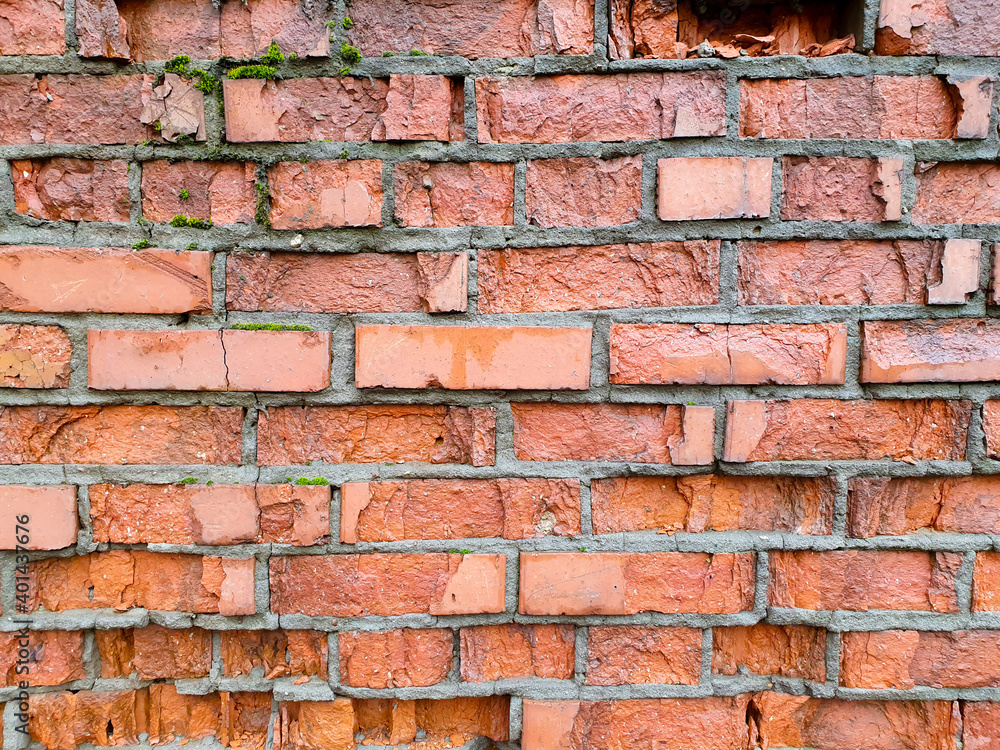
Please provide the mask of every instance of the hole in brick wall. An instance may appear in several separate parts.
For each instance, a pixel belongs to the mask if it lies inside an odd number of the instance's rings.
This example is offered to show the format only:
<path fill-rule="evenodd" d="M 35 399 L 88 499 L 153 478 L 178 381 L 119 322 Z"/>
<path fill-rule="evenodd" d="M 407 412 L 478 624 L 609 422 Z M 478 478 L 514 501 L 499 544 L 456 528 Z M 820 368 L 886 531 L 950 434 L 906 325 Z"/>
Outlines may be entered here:
<path fill-rule="evenodd" d="M 800 55 L 815 57 L 852 52 L 859 34 L 863 12 L 863 0 L 847 0 L 843 2 L 827 2 L 822 0 L 625 0 L 611 0 L 610 12 L 609 53 L 615 59 L 644 58 L 680 58 L 702 56 L 720 56 L 726 58 L 745 56 Z"/>

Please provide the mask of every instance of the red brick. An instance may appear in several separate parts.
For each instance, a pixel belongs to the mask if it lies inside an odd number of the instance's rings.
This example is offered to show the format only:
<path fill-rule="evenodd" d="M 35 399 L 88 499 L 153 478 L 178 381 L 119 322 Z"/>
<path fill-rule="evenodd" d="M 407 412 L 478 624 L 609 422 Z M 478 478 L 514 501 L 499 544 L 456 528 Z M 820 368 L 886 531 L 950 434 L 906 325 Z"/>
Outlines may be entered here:
<path fill-rule="evenodd" d="M 258 465 L 304 464 L 318 459 L 328 463 L 365 463 L 418 461 L 432 463 L 460 463 L 478 466 L 492 465 L 494 461 L 495 414 L 491 408 L 414 405 L 395 406 L 274 407 L 260 413 L 258 425 Z"/>
<path fill-rule="evenodd" d="M 930 54 L 953 55 L 994 56 L 1000 54 L 1000 24 L 990 5 L 982 0 L 928 0 L 914 7 L 914 3 L 907 4 L 906 0 L 882 0 L 876 38 L 876 53 L 892 55 L 923 55 Z"/>
<path fill-rule="evenodd" d="M 89 488 L 94 541 L 122 544 L 166 543 L 171 544 L 232 545 L 244 543 L 280 543 L 307 546 L 328 541 L 330 488 L 325 486 L 267 485 L 232 486 L 94 484 Z"/>
<path fill-rule="evenodd" d="M 462 80 L 432 75 L 391 75 L 386 99 L 386 109 L 381 118 L 381 125 L 376 128 L 372 139 L 392 141 L 419 141 L 423 140 L 454 141 L 464 140 L 464 90 Z"/>
<path fill-rule="evenodd" d="M 923 400 L 888 400 L 856 401 L 829 399 L 804 399 L 795 401 L 731 401 L 728 406 L 724 460 L 735 462 L 791 460 L 960 460 L 964 458 L 971 404 L 965 401 Z"/>
<path fill-rule="evenodd" d="M 355 719 L 354 702 L 348 698 L 341 697 L 330 701 L 283 702 L 279 704 L 279 714 L 274 718 L 273 747 L 277 750 L 350 750 L 356 746 L 354 738 Z"/>
<path fill-rule="evenodd" d="M 428 553 L 424 554 L 384 554 L 272 557 L 270 565 L 271 609 L 276 614 L 299 614 L 340 617 L 375 615 L 384 616 L 418 613 L 438 615 L 504 612 L 506 558 L 502 555 Z"/>
<path fill-rule="evenodd" d="M 748 743 L 747 710 L 748 696 L 667 699 L 638 699 L 595 702 L 524 700 L 522 746 L 526 750 L 583 750 L 587 748 L 634 747 L 654 747 L 660 750 L 683 750 L 694 747 L 710 750 L 742 750 Z"/>
<path fill-rule="evenodd" d="M 591 500 L 594 532 L 598 534 L 652 530 L 668 533 L 680 531 L 693 533 L 747 529 L 804 534 L 828 534 L 832 532 L 835 483 L 827 478 L 769 477 L 709 475 L 684 477 L 644 477 L 638 476 L 596 479 L 591 482 Z"/>
<path fill-rule="evenodd" d="M 71 486 L 11 486 L 0 486 L 0 543 L 0 549 L 15 550 L 19 545 L 30 550 L 53 550 L 67 547 L 76 543 L 78 528 L 76 497 L 76 488 Z M 16 520 L 22 516 L 29 516 L 28 522 L 21 524 Z M 27 533 L 28 541 L 17 541 Z M 20 526 L 27 527 L 27 532 L 16 527 Z"/>
<path fill-rule="evenodd" d="M 101 390 L 179 390 L 316 392 L 330 385 L 331 337 L 330 332 L 224 330 L 98 331 L 88 331 L 88 383 L 91 388 Z"/>
<path fill-rule="evenodd" d="M 395 219 L 400 226 L 445 227 L 476 225 L 513 225 L 514 164 L 481 162 L 461 163 L 448 163 L 402 162 L 396 164 L 394 173 Z"/>
<path fill-rule="evenodd" d="M 698 685 L 701 669 L 702 632 L 699 628 L 674 628 L 632 626 L 605 626 L 589 628 L 586 685 L 668 684 Z"/>
<path fill-rule="evenodd" d="M 976 553 L 974 569 L 972 600 L 972 611 L 1000 611 L 1000 552 L 981 552 Z"/>
<path fill-rule="evenodd" d="M 461 677 L 464 682 L 480 682 L 523 677 L 531 678 L 572 679 L 574 671 L 574 653 L 575 631 L 573 625 L 559 624 L 527 624 L 509 623 L 500 625 L 488 625 L 462 628 L 460 632 L 461 662 Z"/>
<path fill-rule="evenodd" d="M 0 463 L 9 464 L 235 464 L 240 463 L 243 410 L 236 407 L 94 406 L 0 406 Z"/>
<path fill-rule="evenodd" d="M 451 670 L 453 661 L 453 635 L 450 629 L 406 629 L 381 632 L 342 632 L 338 635 L 341 684 L 357 687 L 380 688 L 430 686 L 444 681 Z"/>
<path fill-rule="evenodd" d="M 1000 633 L 993 631 L 920 632 L 914 631 L 881 631 L 877 632 L 849 632 L 841 634 L 841 660 L 840 683 L 846 687 L 873 689 L 887 688 L 910 689 L 918 685 L 939 688 L 961 688 L 994 687 L 1000 684 L 1000 666 L 994 657 L 1000 647 Z"/>
<path fill-rule="evenodd" d="M 862 382 L 885 383 L 941 382 L 972 382 L 1000 380 L 1000 321 L 985 319 L 962 319 L 957 320 L 899 321 L 866 321 L 862 323 Z"/>
<path fill-rule="evenodd" d="M 78 609 L 110 608 L 119 611 L 140 607 L 155 610 L 228 614 L 253 614 L 253 557 L 247 560 L 186 555 L 158 554 L 144 551 L 118 550 L 68 558 L 50 558 L 34 562 L 29 569 L 31 588 L 29 609 L 41 607 L 50 612 Z"/>
<path fill-rule="evenodd" d="M 928 287 L 927 303 L 931 305 L 944 304 L 963 304 L 968 301 L 968 296 L 979 290 L 980 264 L 983 243 L 979 240 L 948 239 L 945 243 L 940 263 L 940 283 Z"/>
<path fill-rule="evenodd" d="M 852 478 L 849 483 L 847 529 L 849 536 L 865 538 L 881 535 L 901 535 L 927 531 L 989 534 L 1000 533 L 1000 478 L 989 476 L 967 476 L 969 477 L 884 478 Z"/>
<path fill-rule="evenodd" d="M 342 254 L 235 252 L 227 257 L 227 306 L 229 310 L 283 312 L 349 313 L 354 312 L 464 312 L 467 308 L 468 286 L 468 253 L 366 253 Z"/>
<path fill-rule="evenodd" d="M 242 706 L 244 696 L 253 694 L 209 693 L 205 695 L 183 695 L 178 693 L 176 686 L 169 684 L 154 684 L 149 686 L 148 711 L 148 724 L 149 742 L 154 745 L 168 743 L 179 738 L 179 743 L 204 737 L 218 737 L 231 722 L 238 722 L 240 717 L 231 714 L 227 708 L 237 702 Z M 248 736 L 245 747 L 259 749 L 264 743 L 255 744 Z"/>
<path fill-rule="evenodd" d="M 354 160 L 350 161 L 279 162 L 268 170 L 271 199 L 270 219 L 274 229 L 314 229 L 328 227 L 359 226 L 380 226 L 382 206 L 382 165 L 380 160 Z"/>
<path fill-rule="evenodd" d="M 712 674 L 734 676 L 745 670 L 753 674 L 782 676 L 821 682 L 826 681 L 826 630 L 819 628 L 797 625 L 780 626 L 762 623 L 750 626 L 728 627 L 717 627 L 713 629 L 712 644 Z"/>
<path fill-rule="evenodd" d="M 756 218 L 770 216 L 771 204 L 773 161 L 769 159 L 753 159 L 737 157 L 716 157 L 712 158 L 678 158 L 658 159 L 657 166 L 658 217 L 664 221 L 682 221 L 704 219 Z"/>
<path fill-rule="evenodd" d="M 82 631 L 45 631 L 31 630 L 26 637 L 17 632 L 7 632 L 0 635 L 0 687 L 17 687 L 21 681 L 27 678 L 32 686 L 56 686 L 88 677 L 83 663 L 84 639 Z M 27 650 L 27 656 L 22 658 L 22 650 Z"/>
<path fill-rule="evenodd" d="M 961 553 L 931 553 L 919 551 L 845 550 L 820 552 L 808 551 L 771 551 L 770 556 L 771 583 L 769 589 L 770 606 L 817 610 L 917 610 L 939 612 L 958 612 L 954 578 L 962 561 Z"/>
<path fill-rule="evenodd" d="M 229 630 L 220 632 L 221 645 L 222 672 L 225 676 L 234 677 L 251 674 L 253 669 L 262 669 L 265 679 L 307 676 L 325 681 L 327 677 L 327 633 L 318 631 L 296 630 L 266 630 L 237 631 Z"/>
<path fill-rule="evenodd" d="M 680 73 L 628 73 L 613 75 L 561 75 L 546 77 L 481 78 L 476 80 L 476 97 L 479 143 L 491 143 L 660 140 L 673 137 L 718 136 L 725 134 L 725 77 L 719 71 Z"/>
<path fill-rule="evenodd" d="M 0 10 L 0 55 L 62 55 L 66 50 L 65 37 L 64 0 L 18 0 L 18 2 L 7 4 Z"/>
<path fill-rule="evenodd" d="M 924 304 L 927 298 L 926 289 L 934 283 L 934 276 L 942 260 L 943 242 L 931 240 L 806 240 L 802 241 L 742 241 L 737 244 L 739 256 L 738 297 L 740 305 L 857 305 Z"/>
<path fill-rule="evenodd" d="M 919 164 L 916 171 L 917 195 L 912 217 L 914 224 L 955 224 L 994 223 L 1000 220 L 1000 166 L 987 163 L 970 163 L 955 162 Z"/>
<path fill-rule="evenodd" d="M 223 746 L 247 748 L 251 750 L 265 750 L 269 726 L 271 724 L 272 696 L 266 692 L 246 692 L 244 693 L 220 693 L 219 738 Z"/>
<path fill-rule="evenodd" d="M 69 386 L 71 346 L 68 336 L 60 327 L 51 326 L 0 325 L 0 387 L 37 389 L 64 388 Z"/>
<path fill-rule="evenodd" d="M 420 735 L 421 743 L 434 747 L 460 747 L 479 735 L 502 743 L 509 739 L 510 697 L 497 695 L 485 697 L 465 697 L 437 700 L 424 699 L 412 701 L 374 699 L 353 701 L 357 728 L 360 732 L 360 744 L 388 745 L 409 744 Z"/>
<path fill-rule="evenodd" d="M 148 698 L 145 690 L 135 691 L 91 692 L 59 692 L 35 694 L 30 697 L 28 731 L 31 738 L 50 750 L 74 750 L 78 745 L 87 743 L 103 747 L 139 743 L 139 733 L 146 731 L 146 707 Z"/>
<path fill-rule="evenodd" d="M 21 312 L 87 312 L 164 314 L 175 313 L 209 313 L 212 308 L 211 271 L 212 253 L 153 249 L 137 252 L 130 249 L 0 246 L 0 310 Z"/>
<path fill-rule="evenodd" d="M 256 209 L 256 165 L 252 163 L 201 161 L 170 162 L 164 159 L 142 163 L 142 204 L 143 216 L 151 221 L 167 223 L 178 215 L 210 221 L 217 225 L 240 223 L 253 223 Z M 187 191 L 185 198 L 181 191 Z"/>
<path fill-rule="evenodd" d="M 99 630 L 94 633 L 101 661 L 101 678 L 128 677 L 134 673 L 141 679 L 178 679 L 208 677 L 212 663 L 212 632 L 198 628 L 180 629 L 171 630 L 157 625 L 150 625 L 141 628 L 121 630 Z"/>
<path fill-rule="evenodd" d="M 961 723 L 956 704 L 950 701 L 865 701 L 815 698 L 769 692 L 754 695 L 750 711 L 758 717 L 751 727 L 751 744 L 764 747 L 810 747 L 819 750 L 898 750 L 905 747 L 914 750 L 956 750 Z"/>
<path fill-rule="evenodd" d="M 514 451 L 518 460 L 541 461 L 576 460 L 581 461 L 628 461 L 642 463 L 674 463 L 679 465 L 712 463 L 713 434 L 704 432 L 699 407 L 685 407 L 668 405 L 620 404 L 545 404 L 511 403 L 514 421 Z M 700 457 L 692 461 L 688 454 L 693 449 Z"/>
<path fill-rule="evenodd" d="M 885 158 L 876 159 L 860 158 L 785 156 L 783 160 L 783 187 L 781 219 L 789 220 L 879 222 L 900 220 L 901 212 L 901 180 L 902 160 Z"/>
<path fill-rule="evenodd" d="M 959 111 L 945 81 L 935 76 L 875 76 L 869 77 L 741 80 L 740 136 L 754 138 L 787 138 L 950 139 L 956 137 Z"/>
<path fill-rule="evenodd" d="M 996 750 L 1000 745 L 1000 703 L 978 702 L 969 702 L 960 703 L 963 722 L 962 738 L 963 742 L 963 750 Z"/>
<path fill-rule="evenodd" d="M 754 597 L 754 554 L 713 554 L 664 552 L 660 553 L 521 553 L 519 611 L 524 614 L 541 615 L 620 615 L 644 612 L 720 614 L 730 614 L 752 609 Z"/>
<path fill-rule="evenodd" d="M 992 458 L 1000 458 L 1000 400 L 993 400 L 984 402 L 983 413 L 983 425 L 985 436 L 987 455 Z"/>
<path fill-rule="evenodd" d="M 357 0 L 349 9 L 354 25 L 348 36 L 364 55 L 377 57 L 387 50 L 407 54 L 414 48 L 434 55 L 454 55 L 471 58 L 490 57 L 526 57 L 556 54 L 590 54 L 593 50 L 593 2 L 589 0 L 556 0 L 552 2 L 537 0 L 505 0 L 501 2 L 479 3 L 468 0 L 447 4 L 413 4 L 404 0 Z"/>
<path fill-rule="evenodd" d="M 478 256 L 478 309 L 480 313 L 510 313 L 700 305 L 713 305 L 718 302 L 719 240 L 693 240 L 693 241 L 555 248 L 480 250 Z"/>
<path fill-rule="evenodd" d="M 11 169 L 14 187 L 15 211 L 35 218 L 56 221 L 85 221 L 128 222 L 130 218 L 130 202 L 128 186 L 128 164 L 123 161 L 99 161 L 65 158 L 55 158 L 47 160 L 11 161 Z"/>
<path fill-rule="evenodd" d="M 718 325 L 714 324 L 615 324 L 611 326 L 610 382 L 617 384 L 704 384 L 717 385 L 740 384 L 844 384 L 847 350 L 847 330 L 843 323 L 801 325 L 787 324 Z"/>
<path fill-rule="evenodd" d="M 359 388 L 383 388 L 502 389 L 559 389 L 586 390 L 590 387 L 591 328 L 551 328 L 536 326 L 484 327 L 393 325 L 358 325 L 355 329 L 355 385 Z"/>
<path fill-rule="evenodd" d="M 537 538 L 550 535 L 571 536 L 581 534 L 579 481 L 550 479 L 426 479 L 399 481 L 348 483 L 341 486 L 341 541 L 346 543 L 427 539 L 499 537 L 510 539 Z"/>
<path fill-rule="evenodd" d="M 527 162 L 526 193 L 527 220 L 532 224 L 544 228 L 568 226 L 597 227 L 626 224 L 639 219 L 642 205 L 642 157 L 638 155 L 607 159 L 592 157 L 578 157 L 536 160 Z"/>

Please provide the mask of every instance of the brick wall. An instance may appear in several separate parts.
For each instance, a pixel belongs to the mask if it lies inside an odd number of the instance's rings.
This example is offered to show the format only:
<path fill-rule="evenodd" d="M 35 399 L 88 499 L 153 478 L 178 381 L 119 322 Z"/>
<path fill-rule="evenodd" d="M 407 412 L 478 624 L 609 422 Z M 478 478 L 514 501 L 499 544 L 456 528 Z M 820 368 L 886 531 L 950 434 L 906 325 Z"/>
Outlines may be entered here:
<path fill-rule="evenodd" d="M 899 0 L 766 4 L 641 0 L 352 0 L 0 0 L 0 547 L 0 692 L 5 750 L 25 747 L 22 709 L 36 749 L 208 742 L 253 750 L 347 750 L 361 744 L 578 750 L 803 747 L 831 750 L 998 750 L 1000 746 L 1000 374 L 1000 177 L 996 82 L 1000 67 L 1000 6 L 991 0 Z"/>

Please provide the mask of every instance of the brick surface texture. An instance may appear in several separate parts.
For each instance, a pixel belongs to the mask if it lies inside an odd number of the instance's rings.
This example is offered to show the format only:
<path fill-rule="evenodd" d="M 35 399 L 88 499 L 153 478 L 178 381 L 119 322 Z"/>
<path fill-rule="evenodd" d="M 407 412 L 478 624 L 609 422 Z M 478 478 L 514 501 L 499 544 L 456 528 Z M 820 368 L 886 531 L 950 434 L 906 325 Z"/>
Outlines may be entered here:
<path fill-rule="evenodd" d="M 0 0 L 0 750 L 186 747 L 253 750 L 758 750 L 1000 750 L 1000 1 L 982 0 Z"/>

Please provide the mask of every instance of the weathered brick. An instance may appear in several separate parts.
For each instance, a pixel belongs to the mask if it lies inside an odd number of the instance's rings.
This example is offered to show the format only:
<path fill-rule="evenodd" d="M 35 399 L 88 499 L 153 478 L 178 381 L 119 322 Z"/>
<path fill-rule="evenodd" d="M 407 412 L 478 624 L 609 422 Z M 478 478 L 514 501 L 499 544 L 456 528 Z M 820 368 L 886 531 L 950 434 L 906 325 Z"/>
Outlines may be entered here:
<path fill-rule="evenodd" d="M 209 221 L 217 225 L 240 223 L 253 223 L 256 209 L 256 164 L 250 163 L 203 161 L 190 161 L 172 162 L 165 160 L 143 162 L 141 187 L 143 216 L 151 221 L 167 223 L 177 215 Z"/>
<path fill-rule="evenodd" d="M 136 252 L 131 249 L 0 246 L 0 310 L 21 312 L 88 312 L 165 314 L 172 313 L 209 313 L 212 308 L 211 271 L 212 253 L 153 249 Z"/>
<path fill-rule="evenodd" d="M 501 537 L 509 539 L 536 538 L 550 535 L 571 536 L 580 534 L 580 488 L 577 480 L 539 479 L 425 479 L 419 480 L 349 483 L 341 486 L 341 541 L 345 543 L 456 538 Z"/>
<path fill-rule="evenodd" d="M 327 680 L 327 633 L 318 631 L 294 630 L 253 630 L 249 631 L 224 631 L 220 632 L 222 668 L 223 675 L 232 677 L 250 675 L 253 670 L 261 669 L 266 679 L 307 676 Z"/>
<path fill-rule="evenodd" d="M 826 678 L 826 630 L 819 628 L 797 625 L 772 625 L 765 622 L 750 626 L 728 627 L 715 627 L 712 633 L 712 673 L 733 676 L 745 670 L 753 674 L 782 676 L 824 682 Z"/>
<path fill-rule="evenodd" d="M 465 697 L 437 700 L 394 701 L 375 699 L 353 701 L 356 718 L 362 744 L 386 745 L 410 744 L 419 736 L 425 742 L 434 746 L 462 746 L 478 735 L 499 742 L 509 740 L 509 730 L 510 696 L 495 695 L 486 697 Z"/>
<path fill-rule="evenodd" d="M 905 461 L 928 460 L 960 460 L 964 458 L 971 407 L 968 401 L 920 400 L 890 400 L 856 401 L 829 399 L 803 399 L 794 401 L 732 401 L 728 404 L 724 460 L 735 462 L 791 460 L 894 460 Z"/>
<path fill-rule="evenodd" d="M 1000 611 L 1000 552 L 980 552 L 976 554 L 974 567 L 972 607 L 973 611 Z"/>
<path fill-rule="evenodd" d="M 525 199 L 528 223 L 544 228 L 569 226 L 586 227 L 599 227 L 626 224 L 637 220 L 641 214 L 642 196 L 642 156 L 625 156 L 616 158 L 579 157 L 533 160 L 528 162 Z"/>
<path fill-rule="evenodd" d="M 355 723 L 354 701 L 348 698 L 340 697 L 330 701 L 280 702 L 279 713 L 274 719 L 273 745 L 276 750 L 349 750 L 357 745 L 354 737 Z"/>
<path fill-rule="evenodd" d="M 962 477 L 888 478 L 852 478 L 849 483 L 847 519 L 847 533 L 853 537 L 866 538 L 881 535 L 901 535 L 927 531 L 988 534 L 1000 533 L 1000 478 L 988 476 Z"/>
<path fill-rule="evenodd" d="M 926 0 L 918 4 L 904 0 L 882 0 L 876 36 L 876 54 L 898 55 L 902 54 L 917 55 L 935 54 L 948 55 L 971 55 L 994 56 L 1000 54 L 1000 22 L 990 4 L 981 0 Z"/>
<path fill-rule="evenodd" d="M 68 336 L 60 327 L 52 326 L 0 325 L 0 387 L 40 389 L 49 388 L 64 388 L 69 386 L 71 346 Z"/>
<path fill-rule="evenodd" d="M 453 666 L 453 631 L 446 629 L 404 629 L 381 632 L 342 632 L 338 635 L 341 683 L 354 687 L 383 688 L 402 687 L 419 687 L 437 684 L 446 679 Z"/>
<path fill-rule="evenodd" d="M 957 224 L 994 223 L 1000 221 L 1000 166 L 988 163 L 951 162 L 919 164 L 916 170 L 917 194 L 911 218 L 915 224 Z"/>
<path fill-rule="evenodd" d="M 240 462 L 243 409 L 236 407 L 93 406 L 0 406 L 0 464 L 236 464 Z"/>
<path fill-rule="evenodd" d="M 148 709 L 148 724 L 149 742 L 155 746 L 176 740 L 180 743 L 205 737 L 223 738 L 232 724 L 239 726 L 241 718 L 232 708 L 246 708 L 246 696 L 255 694 L 211 693 L 204 695 L 179 694 L 173 684 L 154 684 L 149 686 Z M 259 750 L 264 739 L 244 734 L 241 738 L 245 743 L 243 747 Z"/>
<path fill-rule="evenodd" d="M 664 221 L 681 221 L 707 219 L 761 218 L 770 216 L 771 205 L 773 161 L 769 159 L 732 157 L 690 158 L 677 157 L 657 160 L 657 197 L 658 217 Z"/>
<path fill-rule="evenodd" d="M 771 606 L 816 610 L 918 610 L 938 612 L 958 612 L 954 578 L 963 560 L 960 553 L 876 550 L 842 550 L 838 551 L 772 551 L 769 557 L 771 576 L 768 601 Z"/>
<path fill-rule="evenodd" d="M 104 331 L 88 331 L 88 383 L 91 388 L 101 390 L 179 390 L 316 392 L 330 385 L 331 336 L 329 332 L 225 330 Z"/>
<path fill-rule="evenodd" d="M 146 691 L 79 692 L 59 692 L 35 694 L 30 697 L 28 729 L 31 738 L 50 750 L 74 750 L 80 744 L 88 743 L 103 747 L 139 743 L 138 735 L 146 729 Z"/>
<path fill-rule="evenodd" d="M 836 484 L 828 478 L 769 477 L 709 475 L 685 477 L 649 477 L 633 476 L 594 479 L 591 483 L 591 501 L 594 532 L 598 534 L 651 530 L 668 533 L 679 531 L 694 533 L 746 529 L 804 534 L 829 534 L 832 530 Z"/>
<path fill-rule="evenodd" d="M 590 388 L 591 328 L 550 328 L 538 326 L 485 327 L 392 325 L 358 325 L 355 329 L 355 385 L 359 388 L 391 388 L 494 389 L 561 389 L 584 390 Z"/>
<path fill-rule="evenodd" d="M 62 55 L 66 50 L 65 36 L 64 0 L 17 0 L 16 2 L 6 3 L 0 8 L 0 55 Z"/>
<path fill-rule="evenodd" d="M 231 486 L 94 484 L 89 492 L 94 541 L 124 544 L 166 543 L 171 544 L 227 545 L 246 543 L 279 543 L 306 546 L 325 542 L 329 535 L 330 488 L 325 486 L 267 485 Z"/>
<path fill-rule="evenodd" d="M 212 659 L 212 632 L 201 628 L 169 629 L 156 625 L 149 625 L 141 628 L 118 630 L 99 630 L 94 633 L 101 662 L 101 678 L 130 677 L 134 672 L 141 679 L 176 679 L 208 677 L 211 669 Z"/>
<path fill-rule="evenodd" d="M 354 24 L 348 36 L 365 56 L 378 56 L 388 50 L 406 54 L 414 49 L 436 55 L 454 55 L 471 58 L 490 57 L 520 57 L 557 54 L 590 54 L 593 50 L 593 26 L 594 8 L 592 0 L 506 0 L 486 3 L 469 0 L 446 4 L 423 4 L 415 6 L 405 0 L 356 0 L 350 11 Z"/>
<path fill-rule="evenodd" d="M 1000 458 L 1000 400 L 992 400 L 984 402 L 983 413 L 983 427 L 985 434 L 986 447 L 988 456 L 992 458 Z"/>
<path fill-rule="evenodd" d="M 11 161 L 11 171 L 14 185 L 15 211 L 35 218 L 56 221 L 85 221 L 128 222 L 130 218 L 130 204 L 128 188 L 128 164 L 123 161 L 100 161 L 66 158 L 54 158 L 29 161 Z"/>
<path fill-rule="evenodd" d="M 941 688 L 995 687 L 1000 684 L 1000 666 L 994 657 L 1000 647 L 1000 633 L 991 631 L 917 632 L 919 631 L 848 632 L 841 635 L 841 660 L 840 683 L 846 687 L 874 689 L 887 688 L 910 689 L 917 685 Z"/>
<path fill-rule="evenodd" d="M 559 624 L 510 624 L 463 627 L 460 634 L 461 679 L 466 682 L 481 682 L 522 677 L 532 678 L 571 679 L 574 672 L 574 647 L 575 631 L 573 625 Z"/>
<path fill-rule="evenodd" d="M 956 320 L 898 321 L 866 321 L 862 323 L 862 382 L 885 383 L 939 382 L 971 382 L 1000 380 L 1000 321 L 988 319 L 961 319 Z"/>
<path fill-rule="evenodd" d="M 384 554 L 272 557 L 270 562 L 271 608 L 275 614 L 303 614 L 340 617 L 371 615 L 384 616 L 417 613 L 436 615 L 492 613 L 504 611 L 504 595 L 506 559 L 504 555 L 427 553 L 423 554 Z"/>
<path fill-rule="evenodd" d="M 979 290 L 980 264 L 983 243 L 979 240 L 949 239 L 945 243 L 940 263 L 940 283 L 928 286 L 927 304 L 931 305 L 952 304 L 965 304 L 970 294 L 974 294 Z"/>
<path fill-rule="evenodd" d="M 641 626 L 603 626 L 589 628 L 586 685 L 620 685 L 653 683 L 694 685 L 700 681 L 702 633 L 700 629 L 683 627 L 672 628 Z"/>
<path fill-rule="evenodd" d="M 386 108 L 373 134 L 373 140 L 400 141 L 419 141 L 423 140 L 454 141 L 464 140 L 464 91 L 462 80 L 432 75 L 391 75 L 386 99 Z"/>
<path fill-rule="evenodd" d="M 51 550 L 72 546 L 77 540 L 78 525 L 75 486 L 45 486 L 5 485 L 0 487 L 0 529 L 0 549 L 15 550 L 19 545 L 30 550 Z M 23 537 L 25 532 L 19 529 L 18 525 L 28 527 L 28 540 L 18 542 L 18 537 Z M 29 517 L 27 524 L 19 524 L 18 518 L 25 515 Z"/>
<path fill-rule="evenodd" d="M 268 172 L 271 200 L 270 220 L 274 229 L 313 229 L 327 227 L 360 226 L 380 226 L 382 207 L 382 165 L 380 160 L 353 160 L 347 161 L 280 162 L 271 167 Z"/>
<path fill-rule="evenodd" d="M 752 609 L 754 597 L 754 554 L 714 554 L 665 552 L 661 553 L 521 553 L 519 611 L 524 614 L 541 615 L 618 615 L 644 612 L 730 614 Z"/>
<path fill-rule="evenodd" d="M 711 429 L 706 431 L 703 416 L 696 407 L 635 404 L 547 404 L 511 403 L 514 421 L 514 451 L 518 460 L 549 461 L 571 460 L 586 461 L 628 461 L 642 463 L 674 463 L 679 465 L 712 463 L 714 416 L 710 415 Z M 698 454 L 698 458 L 691 459 L 691 450 Z"/>
<path fill-rule="evenodd" d="M 508 313 L 699 305 L 715 305 L 718 301 L 720 241 L 716 240 L 693 240 L 684 242 L 640 243 L 587 247 L 481 250 L 478 255 L 478 310 L 482 313 Z"/>
<path fill-rule="evenodd" d="M 749 325 L 671 324 L 612 324 L 610 335 L 610 382 L 618 384 L 703 384 L 716 385 L 739 384 L 844 384 L 847 350 L 847 333 L 845 324 L 753 324 Z"/>
<path fill-rule="evenodd" d="M 560 142 L 656 140 L 677 137 L 725 135 L 725 75 L 712 71 L 683 73 L 629 73 L 614 75 L 562 75 L 543 77 L 480 78 L 476 80 L 476 97 L 479 143 L 556 143 Z"/>
<path fill-rule="evenodd" d="M 467 309 L 468 287 L 468 253 L 368 253 L 342 254 L 236 252 L 227 257 L 227 306 L 229 310 L 283 312 L 347 313 L 352 312 L 463 312 Z"/>
<path fill-rule="evenodd" d="M 474 225 L 513 225 L 514 164 L 481 162 L 461 163 L 437 162 L 402 162 L 397 164 L 394 171 L 395 221 L 403 226 L 446 227 Z"/>
<path fill-rule="evenodd" d="M 318 459 L 331 463 L 365 463 L 418 461 L 432 463 L 461 463 L 481 466 L 493 464 L 495 449 L 495 414 L 491 408 L 414 405 L 396 406 L 276 407 L 261 412 L 258 424 L 258 465 L 304 464 Z"/>
<path fill-rule="evenodd" d="M 903 159 L 787 156 L 783 158 L 783 184 L 781 218 L 787 220 L 878 222 L 895 221 L 901 219 L 901 175 L 903 167 Z"/>
<path fill-rule="evenodd" d="M 962 732 L 963 750 L 995 750 L 1000 744 L 1000 703 L 994 702 L 974 702 L 968 701 L 960 704 L 963 723 Z"/>
<path fill-rule="evenodd" d="M 0 687 L 17 687 L 21 681 L 27 679 L 32 686 L 53 686 L 87 678 L 87 674 L 83 663 L 84 639 L 82 631 L 31 630 L 26 636 L 19 632 L 6 632 L 0 635 Z"/>

